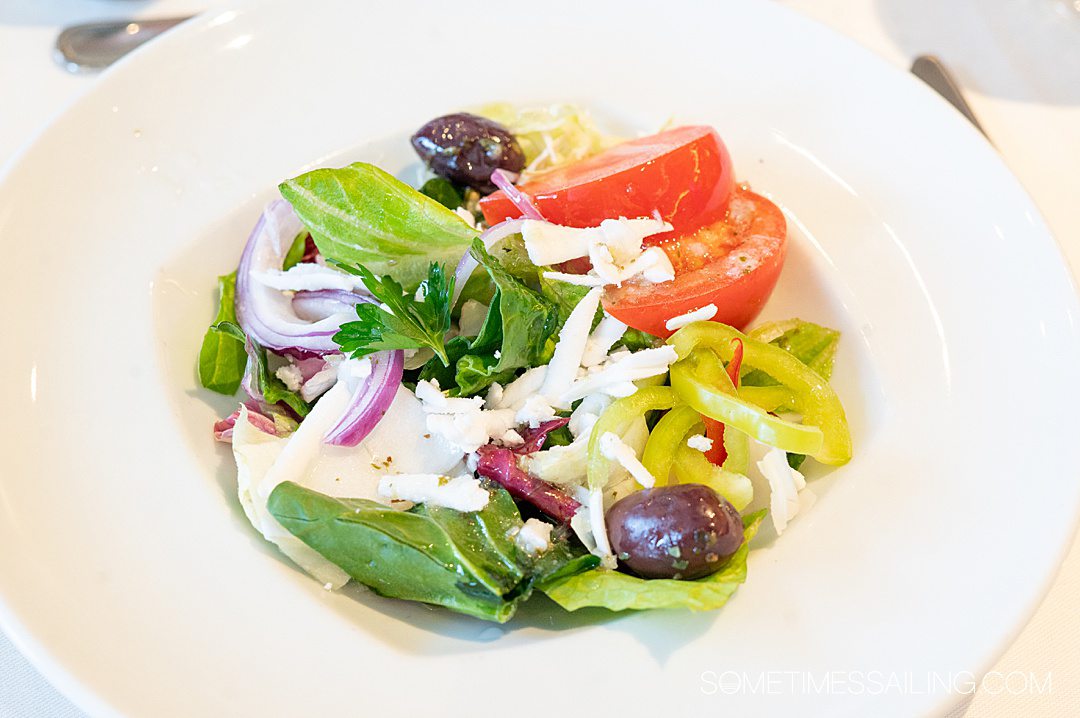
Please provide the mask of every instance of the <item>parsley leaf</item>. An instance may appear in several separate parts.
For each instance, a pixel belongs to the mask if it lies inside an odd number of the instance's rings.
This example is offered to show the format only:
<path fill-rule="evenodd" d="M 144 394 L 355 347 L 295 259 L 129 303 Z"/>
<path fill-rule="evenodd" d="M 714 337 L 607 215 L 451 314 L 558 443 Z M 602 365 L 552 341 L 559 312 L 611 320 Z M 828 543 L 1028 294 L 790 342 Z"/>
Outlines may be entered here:
<path fill-rule="evenodd" d="M 447 277 L 444 267 L 436 262 L 429 266 L 427 279 L 420 285 L 421 300 L 417 301 L 413 293 L 405 291 L 400 283 L 389 276 L 378 278 L 366 268 L 360 265 L 353 267 L 338 265 L 359 277 L 374 298 L 384 304 L 390 311 L 369 302 L 356 305 L 358 321 L 344 323 L 332 339 L 347 355 L 357 358 L 382 350 L 431 348 L 446 367 L 450 364 L 445 345 L 445 334 L 450 327 L 454 276 Z"/>

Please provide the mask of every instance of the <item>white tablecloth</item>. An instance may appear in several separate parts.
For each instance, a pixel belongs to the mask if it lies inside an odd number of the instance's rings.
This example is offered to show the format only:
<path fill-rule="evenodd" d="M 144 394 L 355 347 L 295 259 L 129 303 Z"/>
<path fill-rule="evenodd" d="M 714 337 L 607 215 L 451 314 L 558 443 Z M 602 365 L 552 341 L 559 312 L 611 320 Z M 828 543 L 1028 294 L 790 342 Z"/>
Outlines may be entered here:
<path fill-rule="evenodd" d="M 1080 0 L 780 0 L 852 37 L 903 69 L 914 55 L 936 53 L 953 69 L 990 137 L 1041 208 L 1074 270 L 1080 266 Z M 68 76 L 50 61 L 52 45 L 59 26 L 75 22 L 131 15 L 162 16 L 192 13 L 210 4 L 193 0 L 50 0 L 5 0 L 0 3 L 0 97 L 19 100 L 0 103 L 0 165 L 69 101 L 94 83 L 93 76 Z M 1036 680 L 988 683 L 948 718 L 1041 717 L 1080 715 L 1080 625 L 1074 612 L 1080 599 L 1080 548 L 1075 544 L 1042 607 L 993 670 L 1004 676 L 1031 675 Z M 0 715 L 4 718 L 78 718 L 85 715 L 56 692 L 0 633 Z M 1039 477 L 1016 477 L 1021 484 Z"/>

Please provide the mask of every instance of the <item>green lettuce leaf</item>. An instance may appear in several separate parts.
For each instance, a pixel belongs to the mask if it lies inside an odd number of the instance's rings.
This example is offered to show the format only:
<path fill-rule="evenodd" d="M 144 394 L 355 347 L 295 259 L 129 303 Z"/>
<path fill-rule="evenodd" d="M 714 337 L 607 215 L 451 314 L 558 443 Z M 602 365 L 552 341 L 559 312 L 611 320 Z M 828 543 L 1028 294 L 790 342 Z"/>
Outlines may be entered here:
<path fill-rule="evenodd" d="M 202 386 L 213 391 L 227 395 L 234 395 L 242 380 L 247 360 L 243 339 L 218 331 L 211 327 L 205 334 L 199 353 L 199 376 Z M 235 294 L 236 272 L 218 277 L 219 293 L 219 307 L 214 324 L 237 321 L 235 310 Z"/>
<path fill-rule="evenodd" d="M 269 512 L 293 535 L 380 595 L 434 604 L 483 619 L 504 622 L 512 616 L 521 601 L 527 599 L 537 581 L 549 581 L 591 568 L 596 562 L 583 559 L 562 540 L 535 560 L 517 548 L 510 534 L 523 523 L 516 505 L 505 490 L 493 487 L 490 501 L 480 512 L 460 512 L 445 508 L 420 505 L 403 512 L 369 500 L 333 498 L 286 481 L 275 488 L 268 499 Z"/>
<path fill-rule="evenodd" d="M 514 135 L 525 153 L 528 172 L 537 172 L 583 159 L 616 143 L 620 139 L 600 133 L 588 112 L 572 104 L 553 104 L 541 106 L 523 107 L 505 103 L 493 103 L 477 108 L 476 113 L 494 120 L 508 128 Z"/>
<path fill-rule="evenodd" d="M 553 578 L 541 583 L 536 587 L 565 609 L 573 611 L 588 606 L 602 607 L 613 611 L 664 608 L 687 608 L 693 610 L 712 610 L 722 606 L 746 578 L 746 565 L 749 545 L 766 513 L 762 510 L 743 517 L 744 527 L 744 542 L 721 570 L 705 578 L 694 580 L 657 579 L 647 580 L 614 571 L 598 569 L 563 577 Z"/>
<path fill-rule="evenodd" d="M 442 177 L 434 177 L 425 182 L 419 189 L 422 194 L 435 200 L 444 206 L 452 210 L 463 205 L 463 195 L 452 182 Z"/>
<path fill-rule="evenodd" d="M 318 169 L 283 182 L 278 188 L 311 232 L 316 244 L 325 259 L 349 265 L 362 265 L 377 275 L 389 275 L 408 288 L 415 288 L 426 276 L 428 267 L 433 261 L 454 267 L 478 232 L 451 210 L 371 164 L 356 163 L 340 169 Z"/>
<path fill-rule="evenodd" d="M 765 323 L 748 333 L 751 338 L 776 345 L 793 355 L 828 381 L 831 377 L 834 360 L 841 335 L 839 331 L 816 324 L 797 319 Z M 741 377 L 742 384 L 750 386 L 766 386 L 778 384 L 775 380 L 763 372 L 755 370 L 747 373 Z"/>
<path fill-rule="evenodd" d="M 471 251 L 479 263 L 486 269 L 496 289 L 484 327 L 474 343 L 476 349 L 493 345 L 495 325 L 501 329 L 501 337 L 497 343 L 501 355 L 492 371 L 501 372 L 512 369 L 537 366 L 548 361 L 554 346 L 554 337 L 560 325 L 559 310 L 553 303 L 528 287 L 509 272 L 476 239 Z"/>
<path fill-rule="evenodd" d="M 283 403 L 293 410 L 300 417 L 306 416 L 311 411 L 311 405 L 303 400 L 298 392 L 294 392 L 288 389 L 282 380 L 270 371 L 267 350 L 250 337 L 245 336 L 243 331 L 235 322 L 223 321 L 212 326 L 211 330 L 221 333 L 242 342 L 245 347 L 247 361 L 253 362 L 253 375 L 256 386 L 266 403 L 272 405 Z"/>

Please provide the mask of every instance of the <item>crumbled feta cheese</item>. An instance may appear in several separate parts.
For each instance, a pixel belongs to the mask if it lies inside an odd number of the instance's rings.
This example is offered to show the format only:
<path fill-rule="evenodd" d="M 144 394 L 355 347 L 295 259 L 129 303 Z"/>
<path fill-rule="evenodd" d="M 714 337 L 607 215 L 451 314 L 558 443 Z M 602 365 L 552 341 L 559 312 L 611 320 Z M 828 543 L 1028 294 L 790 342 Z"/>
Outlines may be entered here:
<path fill-rule="evenodd" d="M 303 376 L 301 370 L 296 366 L 292 364 L 287 364 L 282 366 L 275 371 L 275 376 L 283 382 L 288 390 L 294 392 L 300 391 L 303 384 Z"/>
<path fill-rule="evenodd" d="M 601 289 L 592 289 L 579 301 L 568 317 L 560 331 L 558 340 L 552 358 L 549 363 L 544 381 L 540 391 L 545 396 L 558 397 L 568 389 L 576 377 L 590 334 L 592 323 L 600 303 Z"/>
<path fill-rule="evenodd" d="M 520 433 L 513 429 L 510 429 L 503 434 L 500 440 L 503 445 L 513 447 L 524 444 L 524 440 Z"/>
<path fill-rule="evenodd" d="M 504 394 L 504 390 L 501 384 L 497 382 L 493 382 L 489 388 L 485 398 L 485 408 L 496 408 L 501 402 Z"/>
<path fill-rule="evenodd" d="M 299 263 L 287 270 L 271 270 L 252 272 L 253 279 L 263 285 L 282 291 L 316 291 L 329 289 L 351 291 L 363 288 L 362 280 L 357 276 L 340 271 L 328 266 L 312 263 Z"/>
<path fill-rule="evenodd" d="M 441 390 L 436 379 L 429 380 L 421 380 L 417 383 L 415 393 L 417 397 L 427 406 L 440 408 L 445 406 L 446 397 Z"/>
<path fill-rule="evenodd" d="M 808 509 L 816 498 L 812 492 L 806 488 L 806 483 L 803 475 L 788 465 L 786 451 L 771 447 L 761 460 L 756 462 L 757 468 L 769 483 L 770 489 L 770 515 L 778 535 L 784 531 L 788 523 L 802 510 Z"/>
<path fill-rule="evenodd" d="M 530 517 L 516 533 L 514 537 L 516 545 L 528 554 L 536 554 L 547 550 L 550 546 L 551 534 L 555 525 Z"/>
<path fill-rule="evenodd" d="M 523 405 L 515 414 L 515 421 L 521 424 L 527 424 L 532 428 L 536 428 L 542 423 L 556 418 L 556 411 L 542 395 L 533 395 L 526 400 Z"/>
<path fill-rule="evenodd" d="M 534 220 L 527 220 L 523 223 L 522 232 L 530 259 L 539 266 L 555 264 L 588 256 L 593 267 L 587 275 L 572 275 L 547 271 L 544 277 L 586 286 L 598 286 L 621 283 L 637 276 L 649 281 L 668 281 L 674 277 L 673 269 L 663 250 L 655 247 L 642 249 L 643 238 L 672 229 L 671 225 L 656 218 L 634 218 L 605 219 L 598 227 L 572 228 Z"/>
<path fill-rule="evenodd" d="M 515 426 L 514 409 L 483 410 L 484 401 L 481 397 L 461 398 L 448 398 L 439 388 L 437 382 L 420 380 L 417 384 L 416 394 L 423 404 L 423 411 L 427 414 L 426 427 L 431 433 L 436 434 L 452 446 L 465 453 L 475 452 L 479 447 L 496 438 L 500 438 Z"/>
<path fill-rule="evenodd" d="M 606 314 L 588 338 L 581 360 L 581 366 L 590 367 L 602 363 L 613 345 L 621 338 L 628 328 L 626 324 L 615 318 Z"/>
<path fill-rule="evenodd" d="M 619 436 L 612 432 L 606 432 L 599 437 L 599 448 L 602 455 L 607 458 L 617 462 L 630 473 L 639 484 L 646 488 L 652 488 L 655 484 L 655 479 L 639 460 L 634 450 L 624 442 Z"/>
<path fill-rule="evenodd" d="M 439 506 L 465 512 L 470 511 L 479 511 L 487 505 L 490 495 L 481 485 L 478 479 L 467 475 L 463 475 L 453 478 L 435 474 L 387 475 L 380 480 L 378 488 L 379 495 L 390 500 L 402 500 Z"/>
<path fill-rule="evenodd" d="M 459 331 L 461 336 L 472 337 L 477 336 L 480 332 L 486 319 L 489 307 L 473 299 L 468 299 L 462 305 L 459 320 Z"/>
<path fill-rule="evenodd" d="M 697 321 L 707 321 L 713 318 L 718 312 L 718 307 L 711 303 L 704 306 L 686 313 L 668 319 L 665 323 L 665 327 L 670 331 L 675 331 L 687 325 Z"/>
<path fill-rule="evenodd" d="M 355 388 L 357 384 L 370 376 L 373 370 L 370 357 L 363 357 L 359 359 L 345 359 L 340 362 L 337 367 L 339 381 L 344 381 L 351 389 Z"/>
<path fill-rule="evenodd" d="M 704 453 L 710 451 L 713 446 L 713 440 L 701 434 L 694 434 L 687 439 L 687 445 L 691 448 L 695 449 Z"/>

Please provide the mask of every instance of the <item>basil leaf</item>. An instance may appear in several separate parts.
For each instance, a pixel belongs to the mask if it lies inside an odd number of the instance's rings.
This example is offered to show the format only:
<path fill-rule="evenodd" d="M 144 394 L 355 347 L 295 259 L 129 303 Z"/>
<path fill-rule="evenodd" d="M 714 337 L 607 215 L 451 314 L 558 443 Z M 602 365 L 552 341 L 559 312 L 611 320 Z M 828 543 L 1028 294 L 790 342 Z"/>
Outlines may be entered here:
<path fill-rule="evenodd" d="M 202 386 L 213 391 L 227 395 L 234 395 L 241 382 L 247 360 L 243 340 L 217 331 L 210 327 L 204 336 L 199 355 L 199 376 Z M 219 307 L 214 324 L 236 321 L 235 304 L 235 292 L 236 272 L 218 278 L 219 292 Z"/>
<path fill-rule="evenodd" d="M 488 504 L 480 512 L 459 512 L 440 507 L 418 506 L 402 512 L 370 500 L 332 498 L 288 481 L 275 487 L 268 500 L 268 510 L 290 533 L 380 595 L 434 604 L 483 619 L 505 622 L 513 615 L 519 603 L 530 595 L 535 582 L 591 568 L 589 560 L 582 560 L 562 541 L 534 560 L 517 549 L 510 532 L 522 526 L 521 516 L 506 490 L 494 487 Z"/>
<path fill-rule="evenodd" d="M 303 400 L 299 394 L 288 389 L 282 380 L 270 371 L 267 350 L 250 337 L 245 335 L 243 331 L 235 322 L 223 321 L 212 325 L 211 330 L 220 334 L 242 342 L 246 352 L 246 363 L 251 362 L 251 369 L 256 388 L 262 395 L 265 403 L 272 405 L 283 403 L 293 410 L 300 418 L 310 413 L 311 405 Z"/>
<path fill-rule="evenodd" d="M 282 196 L 290 202 L 297 214 L 311 232 L 316 245 L 326 259 L 346 264 L 363 265 L 377 275 L 389 275 L 407 288 L 415 288 L 424 277 L 430 263 L 435 262 L 455 266 L 471 241 L 478 233 L 454 212 L 371 164 L 357 163 L 339 169 L 317 169 L 279 184 Z"/>
<path fill-rule="evenodd" d="M 588 606 L 602 607 L 615 611 L 660 608 L 688 608 L 692 610 L 711 610 L 721 607 L 746 579 L 746 563 L 750 542 L 765 516 L 765 509 L 743 517 L 744 529 L 744 543 L 718 572 L 700 579 L 692 580 L 658 579 L 647 580 L 610 570 L 592 570 L 567 576 L 559 575 L 538 583 L 537 587 L 564 608 L 571 611 Z"/>
<path fill-rule="evenodd" d="M 463 195 L 452 182 L 442 177 L 434 177 L 423 184 L 419 189 L 420 193 L 435 200 L 447 208 L 452 210 L 463 205 Z"/>

